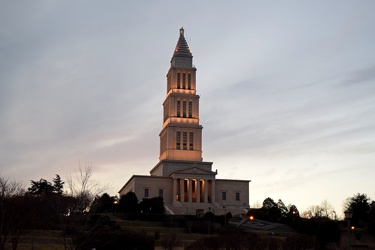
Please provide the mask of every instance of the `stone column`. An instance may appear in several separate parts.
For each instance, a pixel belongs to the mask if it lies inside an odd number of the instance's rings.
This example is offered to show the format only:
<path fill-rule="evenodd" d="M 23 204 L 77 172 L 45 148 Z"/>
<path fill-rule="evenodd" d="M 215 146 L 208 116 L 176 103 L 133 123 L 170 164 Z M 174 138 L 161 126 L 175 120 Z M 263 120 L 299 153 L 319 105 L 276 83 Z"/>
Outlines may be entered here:
<path fill-rule="evenodd" d="M 199 203 L 200 203 L 200 180 L 198 177 L 196 184 L 197 182 L 196 193 L 196 202 Z"/>
<path fill-rule="evenodd" d="M 188 184 L 188 202 L 191 203 L 192 201 L 192 179 L 189 179 Z"/>
<path fill-rule="evenodd" d="M 203 180 L 204 182 L 204 203 L 207 203 L 208 201 L 208 180 Z"/>
<path fill-rule="evenodd" d="M 216 193 L 215 180 L 212 180 L 211 193 L 211 201 L 212 203 L 216 202 L 216 196 L 215 198 Z"/>
<path fill-rule="evenodd" d="M 177 200 L 176 201 L 177 191 L 177 179 L 173 179 L 173 184 L 172 199 L 172 203 L 174 204 Z"/>
<path fill-rule="evenodd" d="M 180 202 L 184 202 L 184 181 L 181 177 L 180 180 Z"/>

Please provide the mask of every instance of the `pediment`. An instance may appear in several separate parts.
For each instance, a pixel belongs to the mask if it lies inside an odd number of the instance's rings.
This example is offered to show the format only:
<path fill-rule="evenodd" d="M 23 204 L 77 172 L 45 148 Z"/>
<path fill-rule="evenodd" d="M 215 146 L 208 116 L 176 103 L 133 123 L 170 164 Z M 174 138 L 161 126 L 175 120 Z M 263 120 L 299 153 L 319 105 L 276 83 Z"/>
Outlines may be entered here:
<path fill-rule="evenodd" d="M 173 172 L 171 175 L 176 174 L 203 174 L 207 175 L 207 174 L 211 175 L 215 175 L 217 173 L 212 171 L 207 171 L 199 168 L 197 167 L 193 167 L 191 168 L 185 169 L 178 171 Z"/>

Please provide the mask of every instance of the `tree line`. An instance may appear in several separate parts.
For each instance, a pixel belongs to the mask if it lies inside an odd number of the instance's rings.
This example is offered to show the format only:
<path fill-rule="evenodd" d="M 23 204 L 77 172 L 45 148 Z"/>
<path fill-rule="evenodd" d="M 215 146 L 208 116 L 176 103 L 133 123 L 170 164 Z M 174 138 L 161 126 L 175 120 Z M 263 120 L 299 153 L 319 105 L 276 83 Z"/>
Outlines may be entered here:
<path fill-rule="evenodd" d="M 22 234 L 30 230 L 54 230 L 60 233 L 60 242 L 66 250 L 83 249 L 92 249 L 96 247 L 99 249 L 116 249 L 118 245 L 124 244 L 128 247 L 123 249 L 134 249 L 140 246 L 144 249 L 153 249 L 153 240 L 146 235 L 121 229 L 107 214 L 96 214 L 102 212 L 111 212 L 100 209 L 101 202 L 107 198 L 112 199 L 108 194 L 102 194 L 108 186 L 103 186 L 92 178 L 93 171 L 91 167 L 80 168 L 74 176 L 69 176 L 65 183 L 57 173 L 51 181 L 44 179 L 30 181 L 30 186 L 25 191 L 19 182 L 0 176 L 0 250 L 9 249 L 10 245 L 13 250 L 17 249 Z"/>
<path fill-rule="evenodd" d="M 92 178 L 93 171 L 91 167 L 80 168 L 76 174 L 68 177 L 65 183 L 57 173 L 51 181 L 44 179 L 30 181 L 30 187 L 23 189 L 19 182 L 0 176 L 0 250 L 6 249 L 7 245 L 12 245 L 12 249 L 17 249 L 20 237 L 25 230 L 38 229 L 57 230 L 61 232 L 61 242 L 66 249 L 90 249 L 95 246 L 99 249 L 116 249 L 116 244 L 122 244 L 126 238 L 129 248 L 120 249 L 134 249 L 140 246 L 144 249 L 153 249 L 154 239 L 142 234 L 121 229 L 107 214 L 116 214 L 124 218 L 141 220 L 146 218 L 151 219 L 164 214 L 163 197 L 156 197 L 139 201 L 135 193 L 130 192 L 120 197 L 112 196 L 105 192 L 107 185 L 103 186 Z M 285 205 L 280 198 L 277 202 L 268 196 L 263 202 L 260 208 L 248 210 L 247 216 L 262 220 L 286 224 L 298 231 L 305 234 L 315 235 L 324 242 L 337 240 L 337 234 L 338 230 L 335 213 L 331 205 L 326 200 L 319 205 L 311 206 L 305 211 L 301 213 L 295 205 Z M 365 194 L 357 193 L 345 201 L 344 209 L 349 209 L 352 213 L 351 224 L 357 227 L 365 227 L 375 233 L 375 203 Z M 166 223 L 172 226 L 185 226 L 188 232 L 207 233 L 212 233 L 215 227 L 213 224 L 219 222 L 223 225 L 229 224 L 222 218 L 229 219 L 231 214 L 220 218 L 209 212 L 200 219 L 191 218 L 189 222 L 183 217 L 169 217 Z M 202 240 L 195 244 L 202 244 L 220 242 Z M 220 230 L 216 232 L 234 236 L 228 231 Z M 249 236 L 248 241 L 256 236 Z"/>

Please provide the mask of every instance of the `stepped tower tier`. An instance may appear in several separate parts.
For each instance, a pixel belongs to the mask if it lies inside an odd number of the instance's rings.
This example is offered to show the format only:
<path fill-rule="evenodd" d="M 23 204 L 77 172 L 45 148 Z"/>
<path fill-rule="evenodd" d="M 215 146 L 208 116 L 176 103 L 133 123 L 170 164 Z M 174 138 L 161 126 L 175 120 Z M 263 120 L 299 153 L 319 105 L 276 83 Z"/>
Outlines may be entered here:
<path fill-rule="evenodd" d="M 160 155 L 159 160 L 185 160 L 202 162 L 202 131 L 203 127 L 199 124 L 199 97 L 196 93 L 196 69 L 192 64 L 193 57 L 189 47 L 184 36 L 184 29 L 180 28 L 180 35 L 171 60 L 171 66 L 167 74 L 167 92 L 165 101 L 163 103 L 163 122 L 162 129 L 160 133 Z"/>

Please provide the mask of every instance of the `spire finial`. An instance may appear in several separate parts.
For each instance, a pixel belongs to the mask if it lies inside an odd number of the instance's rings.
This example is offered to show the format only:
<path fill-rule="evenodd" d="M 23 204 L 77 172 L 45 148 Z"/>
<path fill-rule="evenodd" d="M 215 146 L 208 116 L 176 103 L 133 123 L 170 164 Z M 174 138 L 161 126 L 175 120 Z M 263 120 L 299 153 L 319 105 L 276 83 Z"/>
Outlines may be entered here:
<path fill-rule="evenodd" d="M 182 26 L 180 29 L 180 35 L 184 36 L 184 28 Z"/>

